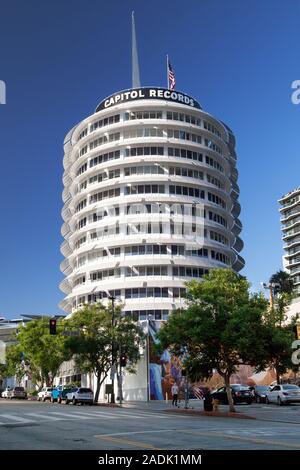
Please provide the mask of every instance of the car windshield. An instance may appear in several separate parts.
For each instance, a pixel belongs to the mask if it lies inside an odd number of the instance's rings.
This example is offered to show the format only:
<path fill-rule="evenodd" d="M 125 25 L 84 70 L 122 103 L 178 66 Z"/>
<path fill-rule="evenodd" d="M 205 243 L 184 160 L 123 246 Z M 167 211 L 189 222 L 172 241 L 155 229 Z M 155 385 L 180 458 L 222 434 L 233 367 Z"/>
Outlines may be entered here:
<path fill-rule="evenodd" d="M 269 387 L 267 386 L 257 386 L 256 385 L 255 390 L 260 391 L 265 391 L 269 390 Z"/>
<path fill-rule="evenodd" d="M 299 390 L 299 387 L 295 385 L 284 385 L 281 387 L 285 390 Z"/>
<path fill-rule="evenodd" d="M 249 392 L 249 387 L 243 386 L 232 386 L 232 389 L 235 390 L 248 390 Z"/>
<path fill-rule="evenodd" d="M 17 391 L 24 391 L 24 388 L 22 387 L 15 387 L 14 390 Z"/>
<path fill-rule="evenodd" d="M 49 387 L 45 389 L 47 390 L 45 391 L 53 391 L 54 389 Z"/>
<path fill-rule="evenodd" d="M 81 393 L 93 393 L 91 389 L 87 388 L 80 388 L 78 391 Z"/>

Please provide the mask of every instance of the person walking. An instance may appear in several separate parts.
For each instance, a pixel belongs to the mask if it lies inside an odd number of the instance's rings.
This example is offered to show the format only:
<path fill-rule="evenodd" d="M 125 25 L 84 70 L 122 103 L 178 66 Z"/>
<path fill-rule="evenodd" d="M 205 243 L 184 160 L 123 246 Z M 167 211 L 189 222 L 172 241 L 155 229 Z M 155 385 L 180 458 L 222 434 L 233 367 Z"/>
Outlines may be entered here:
<path fill-rule="evenodd" d="M 178 394 L 179 388 L 176 382 L 175 382 L 172 387 L 171 389 L 172 397 L 172 404 L 173 406 L 177 406 L 178 398 Z"/>

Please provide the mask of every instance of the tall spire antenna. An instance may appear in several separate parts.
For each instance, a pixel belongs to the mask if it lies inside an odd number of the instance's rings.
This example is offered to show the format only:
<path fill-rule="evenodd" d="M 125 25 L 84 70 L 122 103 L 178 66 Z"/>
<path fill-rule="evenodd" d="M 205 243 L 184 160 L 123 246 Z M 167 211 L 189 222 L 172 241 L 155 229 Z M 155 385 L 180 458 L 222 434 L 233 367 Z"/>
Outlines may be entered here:
<path fill-rule="evenodd" d="M 140 88 L 141 86 L 140 79 L 139 66 L 138 57 L 137 46 L 136 35 L 135 26 L 134 11 L 132 11 L 132 88 Z"/>

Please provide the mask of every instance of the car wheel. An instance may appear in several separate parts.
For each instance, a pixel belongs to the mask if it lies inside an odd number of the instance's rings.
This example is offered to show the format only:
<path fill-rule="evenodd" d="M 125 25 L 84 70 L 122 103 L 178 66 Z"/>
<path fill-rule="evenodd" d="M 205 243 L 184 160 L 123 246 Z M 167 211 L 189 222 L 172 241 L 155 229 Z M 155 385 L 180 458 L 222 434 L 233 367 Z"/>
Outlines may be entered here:
<path fill-rule="evenodd" d="M 93 406 L 93 402 L 92 402 L 88 404 L 90 405 L 88 406 Z"/>
<path fill-rule="evenodd" d="M 75 405 L 76 405 L 76 401 L 75 397 L 73 397 L 72 404 Z"/>
<path fill-rule="evenodd" d="M 267 403 L 265 404 L 270 404 L 270 402 L 267 396 L 265 402 Z"/>
<path fill-rule="evenodd" d="M 44 397 L 43 396 L 42 401 L 45 402 L 46 398 Z"/>
<path fill-rule="evenodd" d="M 277 401 L 277 403 L 279 406 L 283 406 L 283 403 L 280 397 L 278 395 Z"/>
<path fill-rule="evenodd" d="M 53 397 L 52 396 L 50 400 L 52 404 L 53 402 L 54 404 L 54 400 L 55 401 Z"/>
<path fill-rule="evenodd" d="M 61 404 L 62 401 L 61 398 L 58 398 L 57 400 L 58 404 Z"/>
<path fill-rule="evenodd" d="M 66 397 L 65 401 L 65 405 L 68 405 L 69 403 L 69 401 Z"/>

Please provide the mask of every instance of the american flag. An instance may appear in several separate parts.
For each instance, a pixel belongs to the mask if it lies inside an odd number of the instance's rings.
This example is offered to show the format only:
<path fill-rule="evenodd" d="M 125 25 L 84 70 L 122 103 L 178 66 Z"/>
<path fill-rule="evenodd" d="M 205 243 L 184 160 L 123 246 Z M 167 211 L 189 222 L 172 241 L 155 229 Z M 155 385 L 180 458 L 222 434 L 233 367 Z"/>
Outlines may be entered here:
<path fill-rule="evenodd" d="M 168 71 L 169 89 L 174 91 L 176 82 L 175 79 L 175 75 L 170 62 L 168 59 Z"/>

